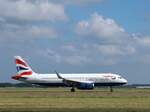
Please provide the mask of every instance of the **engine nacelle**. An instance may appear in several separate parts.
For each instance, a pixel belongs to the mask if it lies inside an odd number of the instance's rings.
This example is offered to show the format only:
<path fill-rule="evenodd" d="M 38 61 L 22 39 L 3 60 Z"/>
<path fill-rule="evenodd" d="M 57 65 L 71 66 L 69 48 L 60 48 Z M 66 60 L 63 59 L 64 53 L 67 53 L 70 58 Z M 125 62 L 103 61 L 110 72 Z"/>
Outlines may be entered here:
<path fill-rule="evenodd" d="M 80 83 L 77 87 L 78 89 L 82 89 L 89 90 L 94 89 L 94 83 Z"/>

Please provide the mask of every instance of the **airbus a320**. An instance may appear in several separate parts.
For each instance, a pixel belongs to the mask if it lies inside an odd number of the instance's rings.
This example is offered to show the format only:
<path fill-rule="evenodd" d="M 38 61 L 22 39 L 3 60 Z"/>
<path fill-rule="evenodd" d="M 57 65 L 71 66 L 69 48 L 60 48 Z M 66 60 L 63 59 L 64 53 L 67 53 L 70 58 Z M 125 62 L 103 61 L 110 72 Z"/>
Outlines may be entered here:
<path fill-rule="evenodd" d="M 90 90 L 94 89 L 95 86 L 106 86 L 110 87 L 110 91 L 112 92 L 113 91 L 112 87 L 114 86 L 118 86 L 122 85 L 127 84 L 127 80 L 121 76 L 117 74 L 107 73 L 81 73 L 75 74 L 71 73 L 67 74 L 59 73 L 56 71 L 52 74 L 42 74 L 34 72 L 31 68 L 23 58 L 19 56 L 15 56 L 15 61 L 17 70 L 17 74 L 14 76 L 12 76 L 12 80 L 13 79 L 29 83 L 38 85 L 51 86 L 64 86 L 71 87 L 71 92 L 75 92 L 75 88 L 85 90 Z"/>

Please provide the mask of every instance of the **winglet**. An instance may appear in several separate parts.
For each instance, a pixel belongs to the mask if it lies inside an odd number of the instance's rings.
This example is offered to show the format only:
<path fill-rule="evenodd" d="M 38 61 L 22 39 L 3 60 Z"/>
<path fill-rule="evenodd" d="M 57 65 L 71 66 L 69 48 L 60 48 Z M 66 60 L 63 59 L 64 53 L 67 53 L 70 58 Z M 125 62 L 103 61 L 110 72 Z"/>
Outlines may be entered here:
<path fill-rule="evenodd" d="M 64 78 L 60 76 L 60 75 L 56 70 L 55 72 L 56 74 L 59 79 L 64 79 Z"/>

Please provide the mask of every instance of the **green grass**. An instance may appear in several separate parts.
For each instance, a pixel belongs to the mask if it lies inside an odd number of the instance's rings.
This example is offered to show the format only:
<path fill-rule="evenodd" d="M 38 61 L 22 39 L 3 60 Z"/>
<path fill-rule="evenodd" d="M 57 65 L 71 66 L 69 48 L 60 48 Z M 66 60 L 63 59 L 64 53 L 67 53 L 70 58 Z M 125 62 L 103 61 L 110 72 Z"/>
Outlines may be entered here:
<path fill-rule="evenodd" d="M 129 89 L 123 88 L 117 89 L 112 93 L 109 92 L 109 89 L 105 88 L 98 88 L 94 90 L 88 91 L 84 91 L 76 90 L 78 91 L 74 93 L 70 93 L 69 88 L 0 88 L 0 111 L 3 112 L 33 112 L 92 112 L 90 111 L 97 112 L 150 112 L 150 89 Z"/>

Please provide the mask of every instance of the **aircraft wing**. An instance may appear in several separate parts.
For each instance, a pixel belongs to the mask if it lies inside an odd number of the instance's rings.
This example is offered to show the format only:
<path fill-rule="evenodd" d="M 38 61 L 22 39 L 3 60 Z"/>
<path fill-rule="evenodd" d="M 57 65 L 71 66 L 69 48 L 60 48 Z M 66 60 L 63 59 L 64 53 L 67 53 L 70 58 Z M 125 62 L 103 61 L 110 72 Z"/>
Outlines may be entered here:
<path fill-rule="evenodd" d="M 95 82 L 92 81 L 88 81 L 80 80 L 68 79 L 64 78 L 61 76 L 60 75 L 60 74 L 55 71 L 56 74 L 59 79 L 62 79 L 65 84 L 70 85 L 74 85 L 75 86 L 81 83 L 85 83 L 90 84 Z"/>

